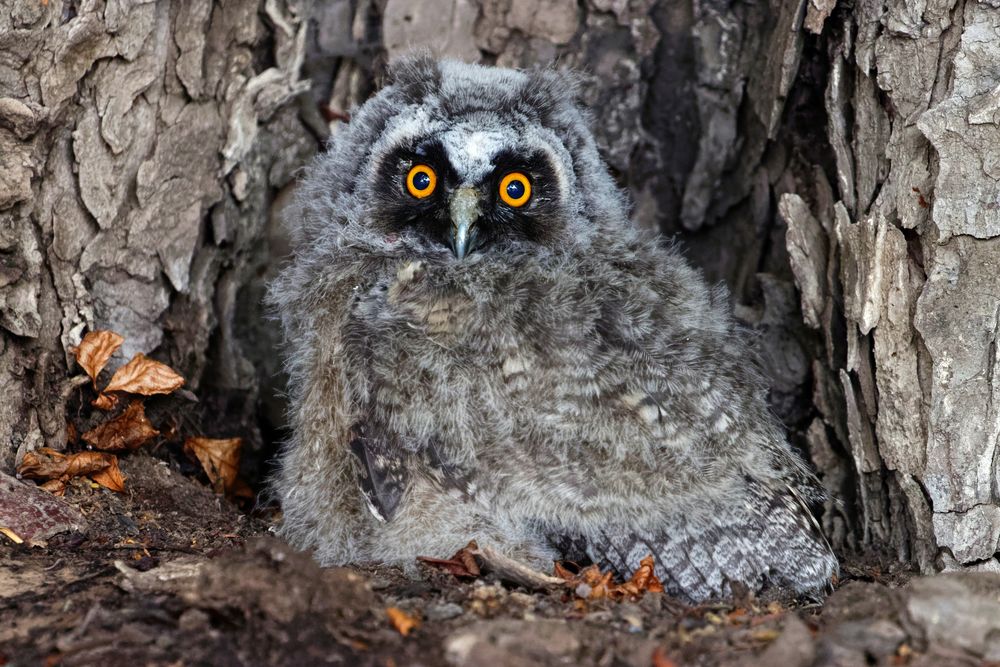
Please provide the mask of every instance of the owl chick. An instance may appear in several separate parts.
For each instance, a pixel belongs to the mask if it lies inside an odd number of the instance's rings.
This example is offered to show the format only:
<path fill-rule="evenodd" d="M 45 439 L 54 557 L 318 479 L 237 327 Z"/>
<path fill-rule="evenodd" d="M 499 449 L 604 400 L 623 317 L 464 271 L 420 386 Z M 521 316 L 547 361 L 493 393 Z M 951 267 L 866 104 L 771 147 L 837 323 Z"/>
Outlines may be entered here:
<path fill-rule="evenodd" d="M 274 486 L 284 511 L 283 535 L 327 564 L 378 561 L 412 567 L 415 556 L 448 557 L 471 539 L 536 566 L 550 567 L 552 559 L 589 559 L 626 576 L 651 552 L 667 591 L 693 602 L 730 595 L 735 583 L 756 591 L 771 585 L 805 593 L 823 588 L 838 567 L 806 504 L 824 497 L 815 479 L 791 449 L 766 405 L 764 387 L 719 291 L 713 291 L 675 251 L 644 239 L 628 222 L 626 202 L 600 158 L 572 76 L 552 70 L 514 71 L 415 57 L 392 66 L 386 87 L 360 107 L 302 179 L 292 211 L 295 257 L 271 288 L 269 299 L 282 320 L 287 339 L 292 435 L 283 452 Z"/>

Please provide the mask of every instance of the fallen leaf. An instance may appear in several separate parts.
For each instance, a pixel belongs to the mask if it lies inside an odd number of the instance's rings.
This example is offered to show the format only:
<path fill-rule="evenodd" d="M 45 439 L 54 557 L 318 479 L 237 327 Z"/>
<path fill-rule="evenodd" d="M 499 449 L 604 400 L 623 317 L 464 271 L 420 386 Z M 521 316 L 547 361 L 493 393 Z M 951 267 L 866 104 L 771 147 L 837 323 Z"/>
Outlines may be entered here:
<path fill-rule="evenodd" d="M 567 585 L 580 595 L 589 600 L 594 600 L 606 598 L 616 600 L 641 598 L 647 592 L 663 593 L 663 585 L 654 573 L 655 563 L 653 556 L 649 555 L 640 561 L 640 566 L 629 581 L 620 584 L 613 582 L 613 572 L 602 573 L 597 565 L 591 565 L 574 574 L 568 569 L 557 562 L 554 569 L 556 576 L 565 580 Z"/>
<path fill-rule="evenodd" d="M 661 647 L 657 647 L 652 654 L 652 667 L 677 667 L 677 663 L 668 657 L 667 658 L 666 651 Z"/>
<path fill-rule="evenodd" d="M 59 479 L 54 479 L 45 482 L 38 487 L 56 496 L 65 496 L 66 483 Z"/>
<path fill-rule="evenodd" d="M 159 431 L 154 428 L 146 416 L 143 404 L 139 401 L 132 401 L 123 413 L 117 417 L 88 431 L 82 435 L 82 439 L 95 449 L 106 451 L 120 451 L 137 449 L 158 435 Z"/>
<path fill-rule="evenodd" d="M 125 491 L 125 479 L 118 465 L 118 460 L 116 456 L 110 454 L 111 460 L 108 466 L 103 470 L 89 476 L 95 482 L 113 491 L 121 493 Z"/>
<path fill-rule="evenodd" d="M 97 378 L 113 354 L 124 343 L 124 338 L 116 333 L 104 329 L 87 333 L 75 351 L 76 361 L 91 379 L 96 390 L 96 382 Z"/>
<path fill-rule="evenodd" d="M 17 533 L 10 529 L 2 526 L 0 526 L 0 534 L 4 535 L 16 544 L 22 544 L 24 541 Z"/>
<path fill-rule="evenodd" d="M 570 580 L 576 575 L 572 571 L 568 569 L 558 561 L 554 563 L 554 575 L 565 580 Z"/>
<path fill-rule="evenodd" d="M 445 571 L 459 578 L 477 578 L 482 573 L 473 553 L 479 549 L 476 541 L 470 541 L 468 545 L 457 552 L 449 559 L 440 559 L 428 557 L 418 556 L 417 560 L 431 566 Z"/>
<path fill-rule="evenodd" d="M 76 454 L 68 455 L 49 448 L 43 447 L 25 454 L 17 472 L 23 478 L 48 480 L 58 478 L 63 476 L 70 477 L 89 474 L 101 470 L 108 466 L 105 457 L 111 456 L 95 452 L 83 452 Z"/>
<path fill-rule="evenodd" d="M 118 467 L 118 461 L 115 455 L 102 452 L 88 451 L 66 454 L 44 447 L 25 454 L 16 473 L 24 478 L 46 480 L 42 487 L 60 496 L 64 492 L 65 482 L 74 477 L 81 476 L 88 476 L 95 482 L 112 490 L 120 492 L 124 491 L 124 479 Z"/>
<path fill-rule="evenodd" d="M 640 566 L 633 574 L 632 578 L 628 581 L 615 588 L 612 594 L 623 597 L 636 598 L 640 597 L 647 592 L 663 593 L 663 588 L 662 584 L 655 574 L 655 562 L 651 554 L 640 561 Z"/>
<path fill-rule="evenodd" d="M 706 611 L 703 618 L 713 625 L 721 625 L 724 623 L 724 619 L 720 616 L 710 611 Z"/>
<path fill-rule="evenodd" d="M 396 607 L 389 607 L 385 610 L 392 626 L 403 636 L 407 636 L 415 629 L 419 627 L 420 623 L 419 619 Z"/>
<path fill-rule="evenodd" d="M 216 493 L 222 494 L 231 492 L 235 487 L 239 465 L 242 442 L 240 438 L 220 439 L 215 439 L 200 437 L 191 437 L 185 440 L 183 448 L 186 454 L 199 462 L 207 475 Z"/>
<path fill-rule="evenodd" d="M 117 396 L 110 394 L 100 393 L 97 398 L 92 401 L 92 405 L 97 408 L 106 411 L 112 410 L 117 406 L 118 402 Z"/>
<path fill-rule="evenodd" d="M 677 667 L 677 663 L 666 655 L 666 651 L 661 647 L 657 647 L 654 651 L 652 657 L 652 667 Z"/>
<path fill-rule="evenodd" d="M 104 393 L 119 391 L 147 396 L 157 394 L 168 394 L 183 386 L 185 379 L 167 365 L 146 357 L 143 353 L 138 353 L 126 364 L 117 370 L 104 390 Z"/>

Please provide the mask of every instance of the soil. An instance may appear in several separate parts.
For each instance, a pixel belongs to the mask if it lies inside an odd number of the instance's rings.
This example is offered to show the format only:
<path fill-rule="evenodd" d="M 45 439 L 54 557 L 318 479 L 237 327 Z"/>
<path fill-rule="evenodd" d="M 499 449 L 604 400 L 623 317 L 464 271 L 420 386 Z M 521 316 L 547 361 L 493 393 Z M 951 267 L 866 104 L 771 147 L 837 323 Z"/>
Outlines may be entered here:
<path fill-rule="evenodd" d="M 416 579 L 388 567 L 319 568 L 307 553 L 298 552 L 269 534 L 278 513 L 263 508 L 247 514 L 180 470 L 181 465 L 140 452 L 122 459 L 128 490 L 117 494 L 83 480 L 73 481 L 63 501 L 81 511 L 85 526 L 48 537 L 42 545 L 16 544 L 0 534 L 0 665 L 321 665 L 584 665 L 666 667 L 673 665 L 977 665 L 1000 659 L 1000 574 L 972 573 L 923 577 L 848 565 L 824 604 L 798 599 L 749 599 L 692 607 L 655 592 L 631 601 L 581 600 L 571 588 L 534 592 L 495 579 L 493 575 L 462 579 L 424 565 Z M 389 621 L 390 606 L 418 620 L 419 625 L 405 636 Z"/>

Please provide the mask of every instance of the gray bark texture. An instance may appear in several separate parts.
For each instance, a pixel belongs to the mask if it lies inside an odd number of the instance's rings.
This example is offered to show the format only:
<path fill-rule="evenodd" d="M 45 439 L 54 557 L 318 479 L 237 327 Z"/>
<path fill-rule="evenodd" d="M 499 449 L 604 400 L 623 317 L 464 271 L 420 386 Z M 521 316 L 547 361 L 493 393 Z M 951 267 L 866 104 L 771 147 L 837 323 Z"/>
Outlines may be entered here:
<path fill-rule="evenodd" d="M 959 565 L 1000 569 L 1000 479 L 997 339 L 1000 321 L 1000 5 L 996 0 L 879 1 L 773 0 L 750 3 L 709 0 L 342 0 L 312 3 L 289 0 L 0 2 L 0 386 L 0 469 L 9 471 L 22 453 L 42 445 L 63 447 L 71 348 L 88 328 L 112 328 L 127 337 L 123 357 L 148 352 L 181 370 L 212 416 L 228 415 L 256 452 L 282 418 L 276 332 L 259 308 L 264 285 L 286 252 L 279 216 L 296 172 L 375 87 L 386 60 L 415 47 L 470 61 L 518 67 L 545 64 L 576 67 L 589 76 L 583 100 L 593 111 L 598 141 L 615 177 L 631 191 L 637 224 L 678 239 L 710 280 L 728 284 L 738 315 L 756 334 L 775 409 L 834 495 L 822 519 L 841 552 L 870 548 L 928 570 Z"/>
<path fill-rule="evenodd" d="M 827 21 L 825 46 L 829 67 L 824 94 L 826 133 L 834 164 L 780 198 L 779 211 L 788 226 L 788 251 L 800 292 L 805 323 L 820 333 L 826 353 L 814 361 L 814 396 L 819 415 L 807 431 L 814 459 L 830 472 L 842 465 L 826 455 L 832 438 L 846 444 L 858 494 L 857 533 L 865 543 L 881 546 L 925 570 L 963 566 L 996 570 L 1000 528 L 1000 420 L 997 340 L 1000 330 L 1000 3 L 977 1 L 910 3 L 858 1 L 851 12 L 837 12 Z"/>
<path fill-rule="evenodd" d="M 42 445 L 64 448 L 67 392 L 61 386 L 74 370 L 70 352 L 87 328 L 109 328 L 126 337 L 117 365 L 138 352 L 153 353 L 182 372 L 195 391 L 210 387 L 240 410 L 253 410 L 258 374 L 236 332 L 261 316 L 250 279 L 269 267 L 267 244 L 272 202 L 316 147 L 317 141 L 297 112 L 297 101 L 310 85 L 301 75 L 307 29 L 303 8 L 271 1 L 81 2 L 4 0 L 0 5 L 0 375 L 0 469 L 9 470 L 24 452 Z"/>

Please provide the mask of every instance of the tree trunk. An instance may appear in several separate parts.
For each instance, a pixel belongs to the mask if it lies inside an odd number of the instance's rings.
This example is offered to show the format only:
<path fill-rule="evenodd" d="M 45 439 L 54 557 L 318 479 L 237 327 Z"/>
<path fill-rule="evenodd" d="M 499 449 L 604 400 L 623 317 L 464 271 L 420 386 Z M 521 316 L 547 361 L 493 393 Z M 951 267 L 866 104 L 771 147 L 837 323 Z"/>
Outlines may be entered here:
<path fill-rule="evenodd" d="M 252 416 L 258 377 L 274 370 L 249 364 L 239 334 L 259 330 L 260 311 L 249 279 L 269 267 L 267 237 L 273 199 L 318 144 L 297 112 L 296 99 L 309 85 L 299 77 L 307 29 L 301 9 L 277 0 L 236 0 L 216 5 L 206 0 L 135 2 L 72 2 L 7 0 L 0 4 L 0 336 L 0 469 L 9 471 L 24 452 L 44 444 L 62 449 L 66 441 L 66 379 L 74 372 L 70 352 L 86 329 L 109 328 L 126 337 L 119 364 L 137 352 L 152 352 L 184 373 L 191 388 L 214 396 L 234 411 Z"/>
<path fill-rule="evenodd" d="M 832 435 L 848 445 L 858 489 L 859 525 L 863 541 L 883 547 L 924 570 L 960 565 L 1000 570 L 996 556 L 1000 539 L 1000 418 L 997 343 L 1000 327 L 1000 2 L 935 2 L 919 9 L 906 2 L 863 2 L 849 12 L 838 12 L 827 22 L 829 75 L 825 90 L 827 135 L 834 163 L 828 179 L 818 170 L 810 185 L 783 197 L 779 208 L 789 225 L 788 242 L 806 321 L 822 334 L 826 353 L 814 363 L 816 404 L 821 415 L 809 429 L 811 448 L 821 460 Z"/>
<path fill-rule="evenodd" d="M 125 354 L 151 351 L 183 372 L 200 397 L 259 445 L 258 427 L 280 428 L 275 333 L 258 308 L 263 286 L 284 253 L 279 208 L 295 170 L 374 88 L 385 60 L 414 46 L 472 61 L 512 66 L 558 63 L 590 74 L 583 98 L 594 114 L 596 135 L 614 174 L 632 193 L 637 224 L 681 239 L 688 255 L 711 280 L 727 282 L 739 317 L 756 330 L 775 408 L 841 503 L 829 503 L 823 522 L 840 550 L 873 547 L 921 567 L 993 563 L 1000 532 L 1000 475 L 995 458 L 1000 419 L 993 401 L 1000 313 L 998 306 L 1000 10 L 995 0 L 931 3 L 914 10 L 903 0 L 836 6 L 835 0 L 773 0 L 762 2 L 619 0 L 338 0 L 316 3 L 190 0 L 183 2 L 18 3 L 0 12 L 0 328 L 0 383 L 8 398 L 0 407 L 0 468 L 9 470 L 20 453 L 43 444 L 62 446 L 70 348 L 86 328 L 112 328 L 127 337 Z"/>

